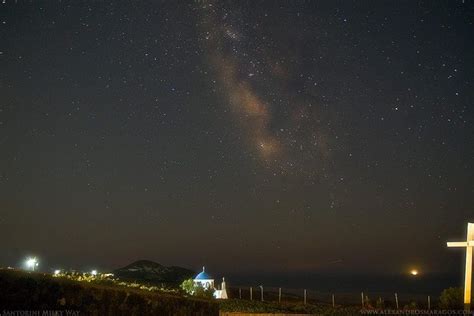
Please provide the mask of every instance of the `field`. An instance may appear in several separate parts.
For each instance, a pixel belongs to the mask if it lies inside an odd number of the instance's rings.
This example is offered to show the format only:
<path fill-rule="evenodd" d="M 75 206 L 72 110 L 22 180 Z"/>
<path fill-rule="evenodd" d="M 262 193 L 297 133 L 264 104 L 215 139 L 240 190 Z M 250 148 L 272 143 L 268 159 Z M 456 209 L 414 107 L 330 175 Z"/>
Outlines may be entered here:
<path fill-rule="evenodd" d="M 334 308 L 330 306 L 322 304 L 314 304 L 292 303 L 284 302 L 280 304 L 275 302 L 267 302 L 233 299 L 225 300 L 219 302 L 221 312 L 235 312 L 260 313 L 270 313 L 293 314 L 302 314 L 325 315 L 339 315 L 343 316 L 348 315 L 359 315 L 360 307 L 350 306 L 343 306 L 345 307 L 338 306 Z"/>
<path fill-rule="evenodd" d="M 253 300 L 249 300 L 248 290 L 241 289 L 242 299 L 237 299 L 239 295 L 239 288 L 229 288 L 230 300 L 219 300 L 190 297 L 177 289 L 162 289 L 157 287 L 124 282 L 119 280 L 111 280 L 87 277 L 54 277 L 49 274 L 28 272 L 16 270 L 0 270 L 0 311 L 27 310 L 32 311 L 77 311 L 81 315 L 132 315 L 217 316 L 220 312 L 300 314 L 325 315 L 360 315 L 360 305 L 354 304 L 333 305 L 326 302 L 308 299 L 305 305 L 302 297 L 291 293 L 283 293 L 280 304 L 278 300 L 278 292 L 270 291 L 265 292 L 265 301 L 260 301 L 259 291 L 254 291 Z M 455 309 L 462 309 L 462 289 L 452 288 L 444 296 L 444 308 Z M 379 309 L 395 309 L 394 302 L 378 300 L 366 301 L 366 307 L 372 310 Z M 400 309 L 407 309 L 426 308 L 422 302 L 409 301 L 400 303 Z M 431 307 L 438 308 L 443 308 L 436 299 Z"/>
<path fill-rule="evenodd" d="M 0 307 L 2 311 L 9 310 L 48 310 L 79 311 L 81 315 L 145 315 L 208 316 L 219 315 L 219 305 L 214 301 L 201 299 L 189 298 L 179 295 L 123 287 L 115 285 L 74 281 L 69 279 L 55 278 L 48 274 L 9 270 L 0 270 Z"/>
<path fill-rule="evenodd" d="M 224 312 L 275 313 L 303 313 L 323 315 L 353 315 L 358 313 L 359 307 L 339 307 L 333 308 L 325 304 L 317 304 L 313 302 L 304 306 L 297 296 L 285 295 L 281 304 L 274 302 L 266 302 L 232 299 L 219 301 L 186 297 L 177 291 L 154 289 L 144 286 L 140 288 L 131 286 L 133 282 L 125 286 L 120 282 L 112 282 L 105 280 L 93 280 L 85 278 L 80 281 L 64 277 L 54 277 L 49 274 L 36 273 L 14 270 L 0 270 L 0 309 L 5 310 L 56 310 L 79 311 L 81 315 L 185 315 L 206 316 L 219 315 L 219 310 Z M 231 296 L 236 297 L 234 291 L 230 290 Z M 274 293 L 268 297 L 274 300 Z"/>

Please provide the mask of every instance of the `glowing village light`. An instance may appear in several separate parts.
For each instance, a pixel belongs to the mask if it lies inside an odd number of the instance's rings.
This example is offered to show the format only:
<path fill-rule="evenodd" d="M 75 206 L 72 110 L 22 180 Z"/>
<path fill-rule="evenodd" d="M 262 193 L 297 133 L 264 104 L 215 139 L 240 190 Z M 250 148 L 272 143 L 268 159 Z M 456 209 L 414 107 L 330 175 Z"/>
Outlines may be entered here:
<path fill-rule="evenodd" d="M 27 258 L 25 262 L 26 268 L 30 270 L 34 271 L 37 266 L 38 268 L 39 263 L 36 257 L 32 257 L 34 258 Z"/>
<path fill-rule="evenodd" d="M 418 270 L 414 269 L 413 268 L 410 272 L 411 275 L 413 276 L 417 276 L 419 274 Z"/>
<path fill-rule="evenodd" d="M 97 270 L 92 270 L 91 273 L 91 275 L 96 276 L 98 274 Z"/>
<path fill-rule="evenodd" d="M 54 275 L 57 276 L 61 273 L 61 270 L 58 269 L 54 271 Z"/>

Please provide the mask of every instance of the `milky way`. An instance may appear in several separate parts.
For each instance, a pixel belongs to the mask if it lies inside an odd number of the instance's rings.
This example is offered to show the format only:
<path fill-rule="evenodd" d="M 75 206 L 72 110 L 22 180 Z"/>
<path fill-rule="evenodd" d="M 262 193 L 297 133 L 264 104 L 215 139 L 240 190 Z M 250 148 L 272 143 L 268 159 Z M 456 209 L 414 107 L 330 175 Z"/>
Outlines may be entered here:
<path fill-rule="evenodd" d="M 207 2 L 202 5 L 200 13 L 201 18 L 200 25 L 205 36 L 204 45 L 209 62 L 215 71 L 226 102 L 244 132 L 247 144 L 255 149 L 262 160 L 283 172 L 294 169 L 296 165 L 303 169 L 302 160 L 303 147 L 312 149 L 304 151 L 310 159 L 317 159 L 317 151 L 319 158 L 328 156 L 327 144 L 328 140 L 324 133 L 318 130 L 318 125 L 314 118 L 315 113 L 307 110 L 311 105 L 300 100 L 290 99 L 291 92 L 288 87 L 288 78 L 289 74 L 280 63 L 281 58 L 272 58 L 268 52 L 270 48 L 260 44 L 258 39 L 245 34 L 242 29 L 246 27 L 241 11 L 233 12 L 217 3 Z M 257 86 L 262 83 L 267 87 L 263 92 L 259 92 Z M 283 121 L 277 123 L 274 116 L 279 115 L 284 117 Z M 305 126 L 304 120 L 312 122 Z M 319 166 L 320 171 L 325 166 Z M 278 103 L 280 107 L 273 104 Z"/>

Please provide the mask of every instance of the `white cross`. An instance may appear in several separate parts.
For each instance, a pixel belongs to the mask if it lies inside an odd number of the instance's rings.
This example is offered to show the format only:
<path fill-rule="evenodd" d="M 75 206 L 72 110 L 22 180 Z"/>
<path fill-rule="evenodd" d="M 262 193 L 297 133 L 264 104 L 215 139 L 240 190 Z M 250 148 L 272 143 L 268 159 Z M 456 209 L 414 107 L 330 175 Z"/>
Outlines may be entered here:
<path fill-rule="evenodd" d="M 471 291 L 472 269 L 472 259 L 474 243 L 474 223 L 468 223 L 467 232 L 467 238 L 465 242 L 447 242 L 447 247 L 462 247 L 466 248 L 466 261 L 465 274 L 464 297 L 464 303 L 466 308 L 469 309 L 471 301 Z"/>

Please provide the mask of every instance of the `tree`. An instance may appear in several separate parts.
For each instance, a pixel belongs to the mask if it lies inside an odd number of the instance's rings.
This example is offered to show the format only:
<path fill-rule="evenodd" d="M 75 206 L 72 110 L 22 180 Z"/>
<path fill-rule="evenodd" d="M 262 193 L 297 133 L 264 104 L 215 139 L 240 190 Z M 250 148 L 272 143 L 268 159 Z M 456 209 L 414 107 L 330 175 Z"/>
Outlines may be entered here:
<path fill-rule="evenodd" d="M 439 307 L 443 309 L 462 309 L 463 307 L 463 290 L 462 288 L 458 288 L 450 287 L 450 288 L 443 290 L 440 296 L 440 302 Z"/>
<path fill-rule="evenodd" d="M 180 286 L 181 289 L 188 294 L 192 296 L 195 291 L 195 287 L 194 280 L 192 279 L 186 279 L 188 280 L 184 280 Z"/>
<path fill-rule="evenodd" d="M 193 279 L 188 279 L 184 281 L 181 283 L 180 288 L 188 294 L 191 295 L 199 297 L 208 298 L 213 298 L 214 293 L 214 289 L 210 288 L 205 288 L 199 283 L 195 283 Z"/>
<path fill-rule="evenodd" d="M 198 283 L 195 288 L 195 292 L 194 295 L 199 297 L 208 298 L 213 298 L 215 290 L 211 288 L 205 288 L 199 283 Z"/>

